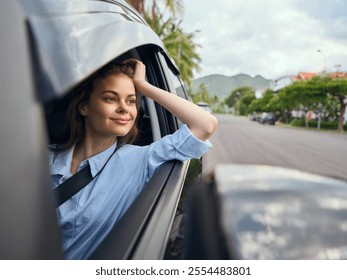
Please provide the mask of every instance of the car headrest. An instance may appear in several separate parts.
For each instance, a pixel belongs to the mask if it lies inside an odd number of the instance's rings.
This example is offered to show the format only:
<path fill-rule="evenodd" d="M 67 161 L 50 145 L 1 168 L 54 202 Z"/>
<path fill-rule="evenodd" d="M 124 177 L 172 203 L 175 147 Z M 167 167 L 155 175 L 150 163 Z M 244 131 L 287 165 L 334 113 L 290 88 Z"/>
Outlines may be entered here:
<path fill-rule="evenodd" d="M 67 96 L 62 99 L 50 103 L 45 106 L 46 111 L 46 115 L 48 130 L 49 140 L 50 144 L 61 144 L 66 143 L 69 137 L 69 133 L 66 128 L 67 119 L 66 115 L 70 100 L 70 96 Z"/>

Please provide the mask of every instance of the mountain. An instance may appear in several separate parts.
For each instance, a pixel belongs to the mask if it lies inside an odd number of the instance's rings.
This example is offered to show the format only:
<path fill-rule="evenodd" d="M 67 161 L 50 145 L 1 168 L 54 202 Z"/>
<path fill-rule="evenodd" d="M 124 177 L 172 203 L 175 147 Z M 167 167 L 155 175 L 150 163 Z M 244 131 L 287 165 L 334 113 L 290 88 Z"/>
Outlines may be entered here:
<path fill-rule="evenodd" d="M 208 91 L 210 97 L 217 96 L 221 100 L 225 98 L 235 89 L 239 87 L 247 86 L 254 87 L 255 91 L 259 90 L 263 90 L 269 88 L 270 84 L 270 80 L 268 80 L 259 75 L 252 77 L 246 74 L 240 74 L 233 76 L 227 77 L 229 76 L 220 75 L 216 74 L 214 75 L 210 75 L 206 76 L 193 80 L 191 85 L 192 87 L 192 93 L 197 92 L 201 84 L 205 84 L 206 88 Z"/>

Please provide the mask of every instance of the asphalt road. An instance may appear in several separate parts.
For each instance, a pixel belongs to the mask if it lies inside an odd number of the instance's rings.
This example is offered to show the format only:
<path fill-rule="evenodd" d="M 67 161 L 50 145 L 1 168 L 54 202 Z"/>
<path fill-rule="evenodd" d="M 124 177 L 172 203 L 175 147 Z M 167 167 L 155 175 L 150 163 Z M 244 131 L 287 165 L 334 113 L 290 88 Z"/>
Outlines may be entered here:
<path fill-rule="evenodd" d="M 347 135 L 334 132 L 329 132 L 314 130 L 299 129 L 277 126 L 263 125 L 243 117 L 237 117 L 229 115 L 217 115 L 219 122 L 218 128 L 211 140 L 214 147 L 204 156 L 204 174 L 210 173 L 217 164 L 257 164 L 278 166 L 336 178 L 347 180 Z"/>

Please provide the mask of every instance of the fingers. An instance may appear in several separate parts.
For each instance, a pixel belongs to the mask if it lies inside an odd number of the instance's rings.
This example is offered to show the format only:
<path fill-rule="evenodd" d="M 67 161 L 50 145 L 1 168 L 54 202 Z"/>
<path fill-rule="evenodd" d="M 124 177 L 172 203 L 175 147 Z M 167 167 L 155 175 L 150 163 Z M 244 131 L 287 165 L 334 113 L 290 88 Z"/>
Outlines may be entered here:
<path fill-rule="evenodd" d="M 142 63 L 143 62 L 134 58 L 129 58 L 131 59 L 127 59 L 122 62 L 122 63 L 131 65 L 135 70 L 135 72 L 139 69 L 144 68 L 145 70 L 145 65 Z"/>
<path fill-rule="evenodd" d="M 133 58 L 131 58 L 123 61 L 124 64 L 127 64 L 131 66 L 134 70 L 133 77 L 132 77 L 135 87 L 140 91 L 138 87 L 139 87 L 141 83 L 146 82 L 146 68 L 145 64 L 141 61 L 137 59 Z"/>
<path fill-rule="evenodd" d="M 136 80 L 145 80 L 146 72 L 146 68 L 145 66 L 141 61 L 137 60 L 136 59 L 135 71 L 133 79 Z"/>

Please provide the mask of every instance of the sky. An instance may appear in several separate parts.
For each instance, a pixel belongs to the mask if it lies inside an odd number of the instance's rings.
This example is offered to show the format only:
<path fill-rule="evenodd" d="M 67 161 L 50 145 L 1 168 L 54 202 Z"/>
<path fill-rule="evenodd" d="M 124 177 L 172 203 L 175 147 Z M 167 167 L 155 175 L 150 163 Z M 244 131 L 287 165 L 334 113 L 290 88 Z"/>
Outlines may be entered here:
<path fill-rule="evenodd" d="M 202 46 L 197 50 L 202 60 L 201 64 L 202 72 L 194 74 L 196 78 L 212 74 L 221 74 L 230 76 L 242 73 L 253 76 L 260 75 L 268 79 L 276 79 L 288 75 L 294 75 L 300 72 L 315 72 L 343 70 L 347 72 L 347 0 L 212 0 L 182 0 L 184 5 L 184 13 L 181 25 L 185 32 L 190 33 L 195 32 L 194 42 Z"/>

